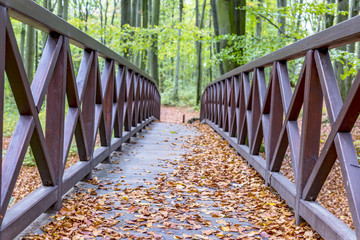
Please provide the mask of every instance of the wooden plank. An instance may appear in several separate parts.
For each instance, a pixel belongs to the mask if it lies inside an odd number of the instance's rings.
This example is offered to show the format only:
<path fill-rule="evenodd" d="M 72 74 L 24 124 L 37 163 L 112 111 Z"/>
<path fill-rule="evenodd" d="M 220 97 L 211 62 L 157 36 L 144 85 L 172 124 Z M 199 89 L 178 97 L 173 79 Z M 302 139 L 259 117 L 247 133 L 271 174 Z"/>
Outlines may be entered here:
<path fill-rule="evenodd" d="M 50 155 L 56 178 L 56 184 L 60 184 L 61 182 L 64 167 L 63 162 L 64 133 L 65 104 L 66 85 L 67 65 L 67 55 L 66 51 L 67 49 L 66 44 L 62 44 L 62 47 L 59 54 L 57 63 L 55 64 L 53 75 L 51 76 L 47 93 L 46 108 L 46 124 L 45 133 L 46 145 L 51 155 Z M 47 87 L 45 84 L 43 87 Z"/>
<path fill-rule="evenodd" d="M 353 230 L 351 229 L 340 220 L 319 204 L 320 203 L 301 200 L 300 205 L 300 213 L 307 222 L 325 239 L 335 240 L 339 239 L 350 240 L 354 240 L 358 239 L 355 234 Z"/>
<path fill-rule="evenodd" d="M 31 193 L 19 202 L 10 208 L 4 218 L 1 228 L 1 239 L 13 239 L 25 228 L 35 219 L 48 209 L 52 205 L 54 204 L 58 197 L 58 188 L 59 187 L 55 186 L 50 187 L 42 186 Z"/>
<path fill-rule="evenodd" d="M 303 113 L 301 138 L 300 147 L 299 169 L 296 181 L 297 188 L 296 189 L 297 194 L 295 210 L 297 224 L 300 224 L 299 206 L 303 191 L 306 184 L 318 158 L 320 141 L 321 121 L 323 96 L 320 81 L 317 72 L 313 55 L 313 51 L 308 51 L 306 59 L 305 90 Z"/>
<path fill-rule="evenodd" d="M 360 186 L 359 182 L 360 168 L 358 160 L 357 155 L 352 138 L 351 133 L 339 132 L 335 138 L 335 142 L 336 150 L 338 154 L 343 180 L 345 187 L 350 209 L 353 222 L 355 228 L 355 232 L 358 239 L 360 239 Z"/>
<path fill-rule="evenodd" d="M 114 76 L 115 71 L 114 66 L 114 62 L 112 61 L 106 61 L 105 64 L 101 78 L 102 89 L 103 107 L 104 120 L 105 140 L 105 144 L 102 146 L 109 146 L 110 144 L 112 132 L 112 126 L 113 118 L 112 120 L 113 108 L 113 104 Z"/>

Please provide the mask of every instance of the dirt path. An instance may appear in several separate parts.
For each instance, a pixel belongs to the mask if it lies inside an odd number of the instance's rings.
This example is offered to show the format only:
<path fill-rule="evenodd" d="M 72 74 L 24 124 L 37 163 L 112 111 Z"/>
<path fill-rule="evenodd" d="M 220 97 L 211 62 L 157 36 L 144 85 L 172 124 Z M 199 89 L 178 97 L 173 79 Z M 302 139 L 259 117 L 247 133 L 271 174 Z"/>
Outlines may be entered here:
<path fill-rule="evenodd" d="M 188 120 L 192 118 L 199 118 L 200 113 L 195 111 L 190 107 L 177 107 L 161 105 L 161 122 L 172 123 L 183 123 L 183 117 L 185 114 L 185 122 L 186 124 Z"/>

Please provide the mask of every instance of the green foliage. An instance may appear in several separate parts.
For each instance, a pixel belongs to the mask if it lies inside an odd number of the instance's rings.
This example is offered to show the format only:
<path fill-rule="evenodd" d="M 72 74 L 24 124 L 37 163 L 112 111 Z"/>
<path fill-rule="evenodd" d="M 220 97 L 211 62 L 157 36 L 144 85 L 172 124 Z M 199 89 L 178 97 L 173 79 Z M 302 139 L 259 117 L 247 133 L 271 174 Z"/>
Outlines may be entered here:
<path fill-rule="evenodd" d="M 216 55 L 216 59 L 218 63 L 222 61 L 227 60 L 233 61 L 240 65 L 244 64 L 253 60 L 260 57 L 270 53 L 288 44 L 289 42 L 288 38 L 275 36 L 265 36 L 261 38 L 258 38 L 250 35 L 240 36 L 234 34 L 232 35 L 224 35 L 217 37 L 214 41 L 226 40 L 228 44 L 227 48 L 222 49 L 220 53 Z"/>
<path fill-rule="evenodd" d="M 212 24 L 210 4 L 206 6 L 205 12 L 204 29 L 195 28 L 194 0 L 185 2 L 183 13 L 183 22 L 179 22 L 178 1 L 172 0 L 166 0 L 162 1 L 159 26 L 150 26 L 145 28 L 126 25 L 120 28 L 120 0 L 117 6 L 111 0 L 107 15 L 107 26 L 101 18 L 105 12 L 100 13 L 101 0 L 74 0 L 70 2 L 69 17 L 69 23 L 79 28 L 97 40 L 102 41 L 111 49 L 122 55 L 129 55 L 128 59 L 138 65 L 142 62 L 149 66 L 145 56 L 154 40 L 152 36 L 157 35 L 158 41 L 158 55 L 160 71 L 159 75 L 160 81 L 159 87 L 163 104 L 185 106 L 192 106 L 199 109 L 195 102 L 196 90 L 196 58 L 195 41 L 202 41 L 203 54 L 203 89 L 210 80 L 210 73 L 213 80 L 220 75 L 218 65 L 224 61 L 230 61 L 241 65 L 247 63 L 312 34 L 325 29 L 325 15 L 347 14 L 347 12 L 337 12 L 337 4 L 329 4 L 324 1 L 306 1 L 302 3 L 291 1 L 287 7 L 278 9 L 275 0 L 253 1 L 247 1 L 246 12 L 246 35 L 242 36 L 231 34 L 215 37 Z M 4 137 L 9 137 L 13 134 L 19 116 L 9 83 L 6 80 L 4 98 Z M 360 61 L 355 54 L 335 49 L 331 53 L 332 60 L 342 62 L 345 67 L 342 79 L 355 76 L 360 65 Z M 175 77 L 178 35 L 181 29 L 179 92 L 179 101 L 174 100 Z M 288 62 L 289 75 L 292 85 L 295 85 L 303 63 L 303 58 Z M 83 50 L 71 45 L 74 69 L 76 76 L 83 54 Z M 18 45 L 21 39 L 20 35 L 23 23 L 13 20 L 12 21 Z M 38 32 L 37 46 L 39 53 L 38 62 L 40 58 L 46 36 Z M 277 22 L 278 16 L 286 16 L 285 31 L 279 35 L 277 30 L 281 27 Z M 223 48 L 220 53 L 215 54 L 215 43 L 221 41 L 227 41 L 227 47 Z M 24 164 L 35 164 L 30 148 L 26 155 Z M 258 21 L 262 21 L 262 31 L 261 36 L 255 36 L 255 28 Z M 41 125 L 45 126 L 45 102 L 40 115 Z M 75 141 L 73 140 L 69 154 L 75 154 L 77 150 Z M 270 67 L 266 71 L 267 77 L 270 72 Z M 115 13 L 113 23 L 110 17 Z M 150 72 L 147 66 L 146 71 Z"/>
<path fill-rule="evenodd" d="M 360 67 L 360 60 L 356 55 L 356 54 L 341 50 L 337 49 L 332 49 L 330 55 L 332 60 L 334 61 L 338 61 L 342 63 L 344 67 L 344 71 L 341 75 L 341 79 L 344 80 L 348 77 L 354 78 L 356 75 Z"/>

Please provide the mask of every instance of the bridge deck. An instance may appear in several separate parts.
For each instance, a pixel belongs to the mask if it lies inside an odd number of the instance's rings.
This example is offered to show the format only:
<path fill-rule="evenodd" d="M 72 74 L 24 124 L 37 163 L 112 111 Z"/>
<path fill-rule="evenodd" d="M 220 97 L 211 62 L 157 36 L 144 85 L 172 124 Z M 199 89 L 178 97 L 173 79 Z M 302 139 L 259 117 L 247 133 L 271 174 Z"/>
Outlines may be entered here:
<path fill-rule="evenodd" d="M 85 228 L 79 236 L 84 237 L 96 229 L 108 229 L 109 235 L 120 237 L 138 236 L 169 239 L 180 238 L 203 234 L 212 238 L 217 238 L 223 236 L 215 234 L 228 234 L 235 236 L 251 232 L 252 226 L 244 219 L 220 217 L 215 214 L 222 211 L 212 199 L 200 194 L 177 194 L 174 190 L 170 191 L 164 184 L 179 183 L 179 179 L 171 176 L 181 162 L 189 148 L 183 147 L 184 141 L 199 134 L 195 129 L 184 125 L 164 123 L 153 123 L 148 127 L 145 133 L 132 138 L 130 143 L 124 144 L 121 152 L 113 152 L 111 159 L 111 163 L 98 165 L 94 172 L 93 180 L 89 182 L 81 182 L 65 196 L 63 207 L 55 217 L 58 225 L 66 224 L 66 218 L 74 218 L 75 222 L 68 228 Z M 24 231 L 21 236 L 31 233 L 41 234 L 40 226 L 50 222 L 49 214 L 44 214 Z M 226 229 L 226 224 L 246 228 L 246 231 L 231 232 L 230 229 Z M 173 189 L 181 191 L 185 190 L 186 186 L 179 184 Z M 84 219 L 84 226 L 76 225 L 80 218 Z M 200 191 L 207 191 L 212 189 L 201 187 L 195 187 Z M 51 229 L 55 225 L 51 223 L 46 228 Z M 102 222 L 97 222 L 93 219 L 98 219 Z M 104 237 L 100 232 L 98 237 Z M 223 226 L 226 231 L 222 231 Z"/>

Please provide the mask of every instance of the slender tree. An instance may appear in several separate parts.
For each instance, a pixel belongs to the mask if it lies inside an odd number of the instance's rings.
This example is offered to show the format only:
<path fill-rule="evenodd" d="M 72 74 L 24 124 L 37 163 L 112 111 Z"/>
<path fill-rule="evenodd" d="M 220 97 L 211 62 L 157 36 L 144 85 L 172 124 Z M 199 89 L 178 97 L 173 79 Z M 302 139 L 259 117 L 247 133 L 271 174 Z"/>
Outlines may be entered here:
<path fill-rule="evenodd" d="M 144 28 L 148 28 L 148 9 L 148 0 L 142 0 L 142 18 L 142 27 Z M 147 63 L 147 59 L 148 53 L 147 55 L 147 50 L 143 50 L 142 52 L 141 65 L 141 69 L 146 70 Z"/>
<path fill-rule="evenodd" d="M 121 26 L 123 26 L 127 24 L 130 24 L 130 16 L 129 12 L 130 8 L 130 0 L 121 0 Z"/>
<path fill-rule="evenodd" d="M 178 34 L 177 48 L 176 67 L 175 80 L 174 99 L 176 103 L 178 100 L 178 92 L 179 78 L 180 64 L 180 60 L 181 42 L 181 28 L 179 25 Z M 179 23 L 180 25 L 182 21 L 183 9 L 183 0 L 179 0 Z"/>
<path fill-rule="evenodd" d="M 219 26 L 218 15 L 217 11 L 216 0 L 210 0 L 213 21 L 214 31 L 215 36 L 219 36 L 220 35 Z M 220 43 L 221 42 L 217 42 L 219 41 L 215 42 L 215 49 L 217 54 L 220 53 L 221 48 Z M 220 62 L 219 66 L 219 70 L 221 75 L 225 73 L 224 66 L 223 67 L 223 62 Z"/>
<path fill-rule="evenodd" d="M 34 67 L 35 47 L 35 29 L 32 27 L 28 25 L 27 28 L 26 44 L 25 63 L 25 67 L 29 81 L 32 82 L 33 78 L 34 71 Z"/>
<path fill-rule="evenodd" d="M 218 15 L 219 31 L 220 35 L 232 34 L 236 34 L 236 28 L 232 3 L 232 0 L 216 0 L 218 12 L 217 17 Z M 228 60 L 224 60 L 223 63 L 225 72 L 227 72 L 235 68 L 236 64 L 235 63 Z M 221 49 L 222 49 L 226 48 L 228 43 L 224 40 L 223 39 L 220 43 Z"/>
<path fill-rule="evenodd" d="M 104 36 L 103 34 L 104 30 L 103 15 L 103 8 L 102 1 L 97 2 L 99 3 L 100 17 L 100 23 L 101 33 L 100 35 L 101 43 L 105 44 L 104 43 Z"/>
<path fill-rule="evenodd" d="M 106 44 L 107 30 L 108 15 L 109 5 L 109 0 L 106 0 L 105 3 L 104 21 L 104 30 L 103 28 L 104 34 L 104 44 Z"/>
<path fill-rule="evenodd" d="M 87 0 L 85 4 L 85 10 L 84 21 L 85 25 L 84 23 L 85 32 L 87 32 L 87 26 L 89 15 L 89 9 L 90 7 L 89 0 Z"/>
<path fill-rule="evenodd" d="M 350 18 L 357 16 L 359 13 L 359 5 L 360 1 L 358 0 L 350 0 L 350 8 L 349 15 L 350 13 Z M 346 92 L 349 90 L 352 84 L 352 76 L 347 76 L 345 80 Z M 348 44 L 347 49 L 347 51 L 351 53 L 355 53 L 355 43 L 350 43 L 352 44 Z M 349 67 L 351 67 L 350 65 Z"/>
<path fill-rule="evenodd" d="M 136 27 L 139 28 L 141 27 L 141 23 L 142 7 L 142 0 L 137 0 L 136 13 Z M 135 54 L 135 61 L 136 65 L 140 67 L 141 63 L 141 51 L 136 51 Z"/>
<path fill-rule="evenodd" d="M 325 13 L 325 27 L 328 28 L 332 26 L 333 26 L 335 17 L 333 14 Z M 327 4 L 332 4 L 336 2 L 336 0 L 326 0 Z"/>
<path fill-rule="evenodd" d="M 63 0 L 63 19 L 66 21 L 68 21 L 68 16 L 69 4 L 69 0 Z"/>
<path fill-rule="evenodd" d="M 342 74 L 344 73 L 343 64 L 341 61 L 336 61 L 334 65 L 335 74 L 337 79 L 341 95 L 343 99 L 345 98 L 348 90 L 348 86 L 346 86 L 345 81 L 342 80 Z M 339 23 L 348 19 L 348 15 L 347 13 L 349 9 L 349 1 L 347 0 L 339 0 L 339 3 L 337 8 L 338 12 L 338 14 L 336 17 L 337 23 Z M 339 50 L 346 51 L 346 45 L 338 48 Z M 343 14 L 339 12 L 346 12 L 346 14 Z"/>
<path fill-rule="evenodd" d="M 131 19 L 130 17 L 130 13 L 131 5 L 131 0 L 121 0 L 121 27 L 122 27 L 127 24 L 131 25 L 130 24 Z M 125 58 L 129 58 L 129 50 L 127 49 L 125 49 L 124 56 Z"/>
<path fill-rule="evenodd" d="M 23 22 L 22 24 L 21 31 L 20 49 L 20 52 L 23 59 L 24 59 L 25 47 L 25 40 L 26 30 L 26 26 Z"/>
<path fill-rule="evenodd" d="M 111 20 L 111 25 L 114 25 L 115 17 L 117 10 L 118 0 L 114 0 L 113 3 L 113 10 Z"/>
<path fill-rule="evenodd" d="M 158 37 L 157 33 L 153 33 L 152 36 L 152 41 L 150 55 L 150 59 L 151 72 L 152 76 L 157 84 L 159 85 L 159 74 L 158 55 Z M 152 20 L 151 20 L 153 27 L 159 25 L 160 7 L 160 0 L 153 0 L 152 3 Z"/>
<path fill-rule="evenodd" d="M 234 17 L 235 21 L 236 33 L 238 36 L 245 36 L 246 30 L 246 12 L 244 8 L 246 7 L 246 0 L 233 0 Z M 243 48 L 242 49 L 241 47 L 240 52 L 243 53 Z"/>
<path fill-rule="evenodd" d="M 138 0 L 132 0 L 131 9 L 131 26 L 136 26 L 137 12 L 137 10 Z"/>
<path fill-rule="evenodd" d="M 278 22 L 279 26 L 278 33 L 279 36 L 283 34 L 285 34 L 285 28 L 286 20 L 285 15 L 280 13 L 278 16 Z M 285 8 L 287 5 L 287 0 L 277 0 L 277 8 L 280 9 Z"/>
<path fill-rule="evenodd" d="M 257 16 L 256 19 L 256 25 L 255 36 L 259 38 L 261 38 L 262 34 L 262 20 L 260 16 Z M 259 4 L 260 6 L 263 2 L 263 0 L 259 0 Z"/>
<path fill-rule="evenodd" d="M 200 104 L 201 92 L 201 86 L 203 73 L 202 66 L 202 42 L 199 40 L 197 40 L 196 43 L 197 64 L 197 75 L 196 80 L 197 78 L 196 104 L 198 105 Z M 199 4 L 198 0 L 196 0 L 196 19 L 197 27 L 202 30 L 204 23 L 205 8 L 206 6 L 206 0 L 204 0 L 202 8 L 201 16 L 199 16 Z"/>
<path fill-rule="evenodd" d="M 234 15 L 236 30 L 236 34 L 239 35 L 245 35 L 246 28 L 246 10 L 244 9 L 246 6 L 246 0 L 233 0 Z M 260 0 L 260 4 L 262 1 L 263 0 Z"/>
<path fill-rule="evenodd" d="M 57 0 L 57 15 L 62 18 L 63 16 L 63 1 L 61 0 Z"/>

